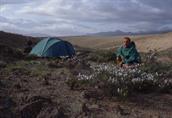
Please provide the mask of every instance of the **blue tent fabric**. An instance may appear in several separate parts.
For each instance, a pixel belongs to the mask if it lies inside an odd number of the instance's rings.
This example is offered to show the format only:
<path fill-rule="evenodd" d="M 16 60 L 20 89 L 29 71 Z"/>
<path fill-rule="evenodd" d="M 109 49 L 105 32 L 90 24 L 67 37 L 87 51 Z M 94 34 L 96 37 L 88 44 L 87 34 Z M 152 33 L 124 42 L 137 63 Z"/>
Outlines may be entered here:
<path fill-rule="evenodd" d="M 73 46 L 69 42 L 61 40 L 62 39 L 56 38 L 46 38 L 44 39 L 39 42 L 38 43 L 31 51 L 30 53 L 31 55 L 35 55 L 41 57 L 60 57 L 64 56 L 71 57 L 74 55 L 75 55 L 75 51 Z"/>

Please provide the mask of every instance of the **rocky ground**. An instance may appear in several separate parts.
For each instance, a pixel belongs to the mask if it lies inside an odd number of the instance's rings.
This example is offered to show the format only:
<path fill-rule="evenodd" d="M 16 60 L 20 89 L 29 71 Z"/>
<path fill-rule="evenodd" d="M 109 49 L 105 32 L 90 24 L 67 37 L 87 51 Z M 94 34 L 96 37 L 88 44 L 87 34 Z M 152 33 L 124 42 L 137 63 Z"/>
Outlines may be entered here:
<path fill-rule="evenodd" d="M 97 53 L 86 50 L 83 50 L 77 53 L 77 58 L 71 59 L 65 59 L 61 60 L 57 59 L 40 59 L 32 57 L 28 57 L 19 53 L 13 53 L 8 53 L 4 56 L 1 51 L 0 72 L 0 118 L 67 118 L 170 118 L 172 115 L 172 96 L 171 89 L 168 90 L 168 92 L 157 92 L 157 91 L 145 93 L 137 93 L 133 92 L 130 96 L 125 97 L 125 99 L 118 96 L 107 96 L 105 92 L 101 88 L 101 86 L 104 86 L 104 83 L 99 83 L 92 85 L 91 83 L 85 84 L 79 84 L 75 81 L 71 83 L 71 79 L 77 78 L 80 73 L 87 75 L 94 73 L 90 67 L 92 63 L 96 64 L 107 63 L 108 59 L 102 60 L 102 56 L 95 56 Z M 172 79 L 170 73 L 168 78 Z M 109 62 L 112 64 L 114 62 Z M 94 55 L 94 58 L 91 56 Z"/>

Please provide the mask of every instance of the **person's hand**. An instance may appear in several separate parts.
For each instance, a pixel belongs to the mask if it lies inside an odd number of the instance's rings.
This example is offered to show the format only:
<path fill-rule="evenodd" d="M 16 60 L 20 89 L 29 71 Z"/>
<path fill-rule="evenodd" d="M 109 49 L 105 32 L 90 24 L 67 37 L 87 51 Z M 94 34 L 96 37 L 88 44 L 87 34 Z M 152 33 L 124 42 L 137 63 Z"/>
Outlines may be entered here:
<path fill-rule="evenodd" d="M 118 62 L 121 58 L 120 56 L 117 56 L 116 60 L 117 59 Z"/>
<path fill-rule="evenodd" d="M 123 56 L 122 61 L 124 64 L 125 62 L 125 58 Z"/>
<path fill-rule="evenodd" d="M 120 56 L 118 56 L 117 59 L 119 62 L 123 61 L 123 58 Z"/>

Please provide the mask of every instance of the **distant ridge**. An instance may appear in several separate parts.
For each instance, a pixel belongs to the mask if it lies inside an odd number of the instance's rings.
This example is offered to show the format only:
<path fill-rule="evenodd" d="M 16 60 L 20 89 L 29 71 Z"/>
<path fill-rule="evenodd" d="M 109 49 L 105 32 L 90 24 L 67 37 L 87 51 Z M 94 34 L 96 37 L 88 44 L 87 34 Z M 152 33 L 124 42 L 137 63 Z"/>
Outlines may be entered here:
<path fill-rule="evenodd" d="M 131 35 L 143 35 L 156 34 L 160 34 L 165 33 L 172 32 L 172 30 L 168 30 L 158 31 L 146 31 L 132 32 L 124 32 L 120 30 L 116 30 L 116 31 L 102 32 L 95 33 L 89 34 L 86 35 L 93 36 L 116 36 Z"/>
<path fill-rule="evenodd" d="M 33 33 L 29 34 L 24 34 L 25 36 L 38 37 L 52 37 L 52 36 L 47 34 L 41 33 Z"/>

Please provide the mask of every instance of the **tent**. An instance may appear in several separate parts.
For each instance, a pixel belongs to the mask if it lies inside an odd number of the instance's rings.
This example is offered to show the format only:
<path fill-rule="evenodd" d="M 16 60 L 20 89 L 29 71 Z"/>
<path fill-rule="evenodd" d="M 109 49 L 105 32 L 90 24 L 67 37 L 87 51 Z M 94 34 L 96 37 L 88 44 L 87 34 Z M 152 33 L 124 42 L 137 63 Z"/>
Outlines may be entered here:
<path fill-rule="evenodd" d="M 31 55 L 35 55 L 41 57 L 73 57 L 71 56 L 75 55 L 75 51 L 71 43 L 70 43 L 66 41 L 64 41 L 58 38 L 46 38 L 37 43 L 35 47 L 34 46 L 30 53 Z"/>

